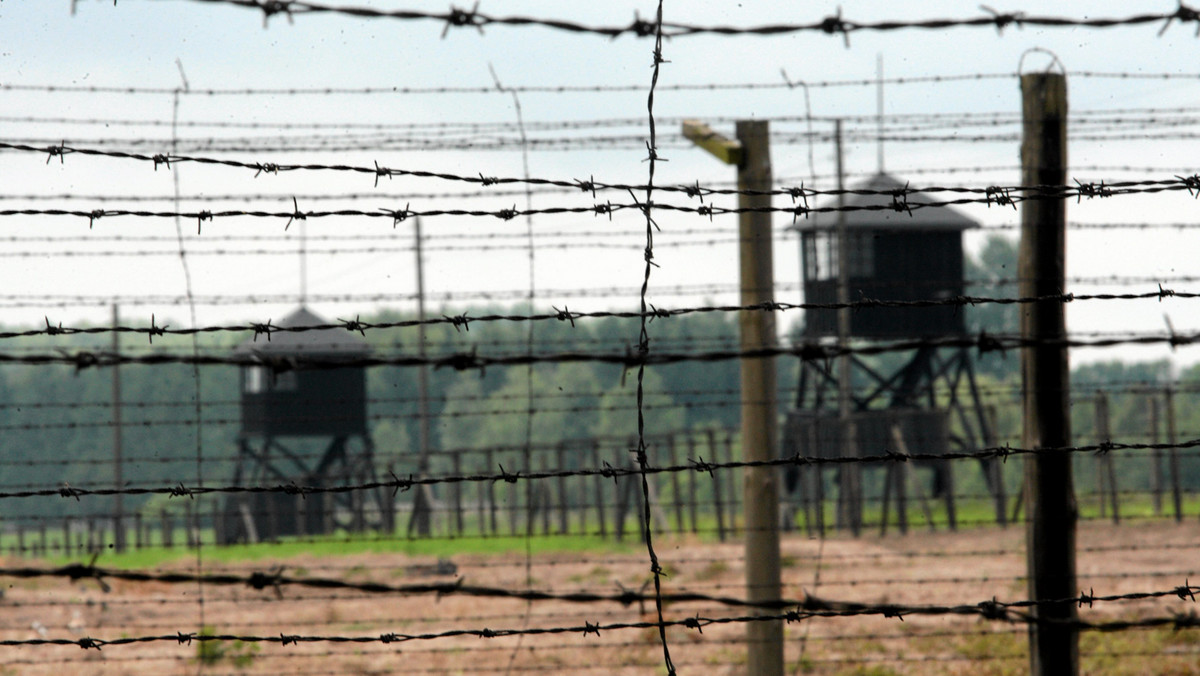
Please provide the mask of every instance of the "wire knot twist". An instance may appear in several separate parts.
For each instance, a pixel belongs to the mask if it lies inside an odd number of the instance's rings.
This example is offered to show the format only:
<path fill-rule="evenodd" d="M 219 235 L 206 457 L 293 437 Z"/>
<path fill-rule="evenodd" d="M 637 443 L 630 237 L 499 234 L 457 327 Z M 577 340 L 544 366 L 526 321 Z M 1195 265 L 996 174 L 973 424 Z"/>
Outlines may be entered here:
<path fill-rule="evenodd" d="M 1017 209 L 1015 201 L 1011 194 L 1010 188 L 998 186 L 987 186 L 985 193 L 986 204 L 990 207 L 993 202 L 998 206 L 1012 206 L 1015 210 Z"/>
<path fill-rule="evenodd" d="M 594 199 L 596 196 L 596 185 L 594 181 L 594 176 L 590 176 L 588 181 L 583 181 L 575 178 L 575 182 L 580 189 L 584 192 L 591 192 Z"/>
<path fill-rule="evenodd" d="M 46 163 L 47 164 L 55 157 L 59 157 L 61 165 L 64 162 L 63 157 L 69 152 L 73 152 L 73 151 L 65 147 L 65 140 L 60 142 L 60 146 L 50 146 L 45 149 L 48 154 L 48 157 Z"/>
<path fill-rule="evenodd" d="M 409 202 L 403 210 L 396 210 L 380 209 L 393 218 L 393 229 L 400 223 L 408 219 L 412 214 L 409 209 L 410 204 Z"/>
<path fill-rule="evenodd" d="M 365 329 L 369 327 L 370 325 L 360 321 L 360 315 L 356 315 L 355 320 L 345 320 L 339 319 L 345 329 L 352 332 L 358 332 L 365 337 Z"/>
<path fill-rule="evenodd" d="M 819 25 L 821 30 L 827 34 L 832 35 L 836 33 L 841 33 L 843 37 L 845 47 L 849 48 L 849 32 L 851 28 L 850 24 L 843 20 L 840 6 L 837 14 L 823 19 Z"/>
<path fill-rule="evenodd" d="M 408 491 L 414 483 L 412 475 L 410 474 L 408 479 L 400 479 L 395 473 L 390 471 L 393 481 L 389 484 L 393 486 L 393 497 L 395 497 L 399 492 Z"/>
<path fill-rule="evenodd" d="M 1182 600 L 1190 600 L 1194 603 L 1196 601 L 1193 588 L 1190 585 L 1190 581 L 1185 578 L 1185 585 L 1177 587 L 1172 591 Z"/>
<path fill-rule="evenodd" d="M 1200 198 L 1200 174 L 1195 174 L 1186 177 L 1177 175 L 1174 177 L 1182 181 L 1189 194 L 1196 198 Z"/>
<path fill-rule="evenodd" d="M 1018 28 L 1022 27 L 1022 20 L 1025 14 L 1020 12 L 1002 13 L 986 5 L 981 5 L 981 9 L 992 15 L 992 21 L 995 25 L 999 34 L 1003 33 L 1004 28 L 1011 24 L 1016 24 Z"/>
<path fill-rule="evenodd" d="M 1158 37 L 1162 36 L 1170 25 L 1172 21 L 1177 20 L 1181 23 L 1196 22 L 1197 26 L 1196 36 L 1200 38 L 1200 12 L 1187 6 L 1182 2 L 1180 2 L 1176 11 L 1167 17 L 1163 26 L 1158 33 Z"/>
<path fill-rule="evenodd" d="M 909 183 L 906 183 L 904 188 L 891 191 L 892 200 L 891 209 L 897 212 L 905 212 L 912 218 L 912 209 L 908 202 L 907 198 L 909 193 Z"/>
<path fill-rule="evenodd" d="M 564 307 L 561 311 L 552 305 L 552 309 L 556 312 L 556 319 L 561 322 L 564 321 L 568 321 L 573 329 L 575 326 L 575 317 L 577 316 L 570 312 L 568 307 L 565 304 Z"/>
<path fill-rule="evenodd" d="M 458 332 L 460 327 L 464 330 L 469 332 L 469 323 L 470 319 L 466 313 L 455 316 L 451 316 L 443 315 L 444 318 L 451 323 L 454 329 Z"/>
<path fill-rule="evenodd" d="M 483 22 L 478 13 L 479 2 L 476 2 L 470 11 L 460 9 L 454 6 L 451 7 L 450 11 L 445 18 L 446 23 L 441 36 L 444 39 L 452 27 L 474 26 L 482 35 L 483 31 Z"/>
<path fill-rule="evenodd" d="M 639 14 L 635 12 L 635 19 L 625 31 L 633 33 L 637 37 L 642 38 L 652 36 L 656 34 L 656 23 L 649 21 L 642 20 Z"/>
<path fill-rule="evenodd" d="M 1097 197 L 1105 198 L 1113 195 L 1112 189 L 1106 186 L 1102 180 L 1099 184 L 1090 182 L 1085 184 L 1077 180 L 1079 179 L 1074 179 L 1077 185 L 1077 204 L 1081 201 L 1082 197 L 1087 197 L 1090 199 Z"/>
<path fill-rule="evenodd" d="M 698 472 L 708 473 L 712 478 L 714 475 L 714 470 L 716 467 L 713 463 L 705 462 L 701 455 L 696 459 L 689 459 L 689 463 L 692 467 L 692 469 Z"/>
<path fill-rule="evenodd" d="M 271 334 L 276 331 L 280 330 L 279 327 L 272 325 L 270 318 L 266 323 L 251 323 L 250 327 L 254 332 L 253 340 L 255 343 L 260 335 L 264 335 L 267 337 L 267 341 L 270 342 Z"/>
<path fill-rule="evenodd" d="M 293 201 L 294 209 L 288 221 L 285 225 L 285 230 L 286 232 L 294 220 L 306 220 L 308 215 L 298 210 L 298 203 L 295 197 L 293 196 Z"/>
<path fill-rule="evenodd" d="M 1008 616 L 1007 610 L 1003 604 L 999 603 L 995 596 L 989 601 L 985 601 L 978 604 L 981 617 L 990 620 L 1005 620 Z"/>
<path fill-rule="evenodd" d="M 278 174 L 279 166 L 273 163 L 256 163 L 255 167 L 256 169 L 255 178 L 257 178 L 260 174 L 265 173 Z"/>

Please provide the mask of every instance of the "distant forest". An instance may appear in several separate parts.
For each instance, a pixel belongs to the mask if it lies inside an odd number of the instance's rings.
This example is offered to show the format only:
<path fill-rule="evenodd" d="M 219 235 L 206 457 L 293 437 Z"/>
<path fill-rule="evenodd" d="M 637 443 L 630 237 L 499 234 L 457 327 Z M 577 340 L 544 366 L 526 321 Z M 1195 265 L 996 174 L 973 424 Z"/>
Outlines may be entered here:
<path fill-rule="evenodd" d="M 545 364 L 534 367 L 492 368 L 482 372 L 430 371 L 431 441 L 432 448 L 477 448 L 521 444 L 526 437 L 530 371 L 536 416 L 529 431 L 533 444 L 636 431 L 635 375 L 616 367 L 586 364 Z M 62 486 L 110 487 L 112 481 L 111 370 L 49 366 L 0 366 L 0 491 Z M 125 479 L 133 487 L 197 482 L 194 382 L 190 365 L 121 367 Z M 427 352 L 432 355 L 474 350 L 482 354 L 522 354 L 528 351 L 531 325 L 534 353 L 616 350 L 637 344 L 637 320 L 601 319 L 574 322 L 477 322 L 457 329 L 445 323 L 427 329 Z M 731 360 L 711 363 L 692 362 L 649 368 L 645 377 L 647 434 L 738 425 L 739 364 Z M 1087 401 L 1093 390 L 1121 388 L 1110 400 L 1113 439 L 1148 441 L 1150 414 L 1146 396 L 1128 391 L 1130 383 L 1152 386 L 1169 382 L 1167 361 L 1149 363 L 1104 363 L 1075 368 L 1075 435 L 1083 444 L 1095 440 L 1092 408 Z M 413 368 L 368 368 L 369 415 L 380 473 L 392 467 L 399 475 L 414 471 L 418 436 L 417 376 Z M 231 479 L 239 424 L 239 377 L 235 367 L 201 366 L 203 476 L 208 485 L 227 483 Z M 727 313 L 698 313 L 654 320 L 649 327 L 652 351 L 700 351 L 737 347 L 736 317 Z M 1002 442 L 1019 443 L 1019 356 L 988 354 L 976 366 L 1000 413 Z M 971 295 L 1011 295 L 1011 288 L 993 281 L 1015 276 L 1015 243 L 995 235 L 966 264 Z M 108 499 L 65 501 L 11 501 L 5 518 L 109 513 L 112 508 Z M 9 340 L 7 352 L 49 352 L 59 348 L 109 350 L 108 337 L 75 335 Z M 1017 331 L 1016 306 L 983 304 L 964 308 L 970 329 L 1005 333 Z M 365 339 L 381 354 L 416 353 L 416 330 L 366 332 Z M 1200 406 L 1194 393 L 1184 391 L 1175 401 L 1181 438 L 1200 436 Z M 777 360 L 781 416 L 793 404 L 797 383 L 797 362 L 783 357 Z M 202 337 L 204 353 L 228 353 L 248 335 L 217 333 Z M 1145 487 L 1146 463 L 1130 462 L 1122 468 L 1123 480 Z M 191 350 L 190 338 L 155 337 L 153 349 Z M 799 312 L 778 315 L 793 338 L 803 331 Z M 444 308 L 438 314 L 482 316 L 499 308 Z M 122 336 L 123 353 L 148 349 L 144 336 Z M 1200 485 L 1200 466 L 1189 459 L 1185 464 L 1186 486 Z M 1183 372 L 1182 384 L 1200 386 L 1200 366 Z M 412 317 L 385 311 L 364 320 L 389 321 Z M 129 497 L 126 509 L 137 509 L 145 501 Z"/>

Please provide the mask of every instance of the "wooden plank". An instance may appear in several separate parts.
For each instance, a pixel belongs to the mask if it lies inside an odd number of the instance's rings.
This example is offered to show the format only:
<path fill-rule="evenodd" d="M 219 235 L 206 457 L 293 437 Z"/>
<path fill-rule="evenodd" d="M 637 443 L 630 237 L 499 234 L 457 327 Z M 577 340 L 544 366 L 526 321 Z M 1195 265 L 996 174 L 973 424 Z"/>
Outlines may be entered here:
<path fill-rule="evenodd" d="M 682 124 L 682 132 L 685 137 L 726 164 L 741 165 L 743 158 L 743 150 L 741 142 L 730 139 L 714 131 L 706 124 L 697 120 L 685 120 Z"/>

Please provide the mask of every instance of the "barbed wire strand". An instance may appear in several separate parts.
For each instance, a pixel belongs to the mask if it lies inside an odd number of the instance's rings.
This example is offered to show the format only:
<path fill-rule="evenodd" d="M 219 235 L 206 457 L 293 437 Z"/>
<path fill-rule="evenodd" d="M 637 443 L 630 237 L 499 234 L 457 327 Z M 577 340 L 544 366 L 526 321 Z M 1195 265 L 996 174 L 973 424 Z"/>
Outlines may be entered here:
<path fill-rule="evenodd" d="M 481 33 L 488 26 L 537 27 L 560 31 L 575 35 L 588 34 L 612 38 L 628 35 L 640 38 L 675 38 L 702 35 L 733 36 L 777 36 L 808 32 L 842 36 L 845 45 L 849 48 L 849 36 L 856 32 L 888 32 L 908 29 L 939 30 L 961 27 L 994 28 L 1000 36 L 1007 26 L 1053 28 L 1107 28 L 1161 24 L 1159 37 L 1177 20 L 1180 24 L 1200 23 L 1200 13 L 1180 2 L 1177 11 L 1134 14 L 1120 17 L 1079 17 L 1036 15 L 1025 12 L 999 12 L 985 7 L 983 13 L 974 17 L 908 20 L 858 21 L 844 18 L 841 12 L 810 23 L 780 23 L 746 27 L 691 24 L 643 20 L 638 16 L 628 25 L 595 26 L 564 20 L 525 16 L 497 16 L 480 12 L 476 6 L 469 11 L 453 7 L 447 12 L 428 12 L 409 10 L 386 10 L 367 7 L 334 6 L 299 0 L 191 0 L 198 3 L 231 5 L 261 11 L 265 25 L 272 16 L 283 13 L 290 22 L 295 15 L 318 14 L 336 14 L 362 19 L 386 19 L 410 21 L 429 21 L 443 25 L 443 38 L 451 29 L 474 28 Z"/>

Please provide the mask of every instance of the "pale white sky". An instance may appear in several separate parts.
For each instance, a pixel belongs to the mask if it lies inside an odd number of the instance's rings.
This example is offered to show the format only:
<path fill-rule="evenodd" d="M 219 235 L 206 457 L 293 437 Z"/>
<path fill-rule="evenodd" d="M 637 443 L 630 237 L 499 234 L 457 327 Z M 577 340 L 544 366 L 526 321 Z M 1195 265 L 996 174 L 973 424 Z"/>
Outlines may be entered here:
<path fill-rule="evenodd" d="M 192 90 L 222 89 L 491 87 L 490 63 L 505 86 L 641 85 L 637 92 L 522 93 L 519 98 L 532 139 L 621 135 L 633 139 L 610 149 L 576 140 L 572 150 L 531 151 L 528 170 L 536 177 L 644 183 L 645 123 L 652 40 L 570 34 L 538 27 L 451 30 L 443 40 L 440 24 L 324 15 L 273 18 L 265 29 L 260 13 L 232 6 L 177 0 L 80 1 L 73 17 L 69 0 L 8 0 L 0 4 L 0 125 L 3 139 L 169 153 L 174 96 L 169 93 L 44 92 L 22 86 L 175 88 L 182 86 L 177 58 Z M 772 124 L 779 134 L 806 132 L 803 88 L 672 91 L 674 84 L 782 83 L 781 68 L 792 81 L 822 82 L 873 78 L 879 53 L 888 78 L 1015 73 L 1023 53 L 1034 47 L 1053 51 L 1069 71 L 1197 74 L 1195 27 L 1174 24 L 1159 38 L 1159 25 L 1105 29 L 966 28 L 855 33 L 847 50 L 840 38 L 811 32 L 777 37 L 685 37 L 667 41 L 655 109 L 663 145 L 656 183 L 731 182 L 734 170 L 679 142 L 677 119 L 790 118 Z M 179 96 L 178 132 L 183 154 L 258 162 L 343 164 L 516 177 L 523 173 L 520 149 L 267 152 L 246 137 L 305 136 L 404 143 L 440 130 L 400 125 L 513 123 L 512 98 L 500 93 L 241 95 L 190 93 Z M 179 179 L 184 209 L 290 211 L 293 195 L 302 209 L 500 209 L 526 205 L 523 195 L 477 198 L 424 196 L 478 190 L 476 186 L 430 179 L 375 180 L 359 173 L 297 172 L 258 176 L 247 170 L 186 164 L 155 170 L 147 163 L 73 155 L 46 163 L 46 155 L 0 152 L 0 209 L 31 208 L 175 210 L 171 201 L 101 201 L 77 196 L 171 197 Z M 108 313 L 100 304 L 119 299 L 131 321 L 148 321 L 151 313 L 183 326 L 188 310 L 147 301 L 186 293 L 172 218 L 101 218 L 89 231 L 87 218 L 6 216 L 0 219 L 0 322 L 101 321 Z M 358 297 L 349 301 L 312 303 L 326 317 L 347 317 L 383 306 L 409 309 L 415 288 L 410 223 L 347 217 L 308 220 L 310 295 Z M 609 220 L 585 214 L 535 217 L 535 280 L 541 302 L 580 311 L 636 308 L 636 294 L 551 296 L 549 290 L 635 289 L 641 282 L 643 238 L 638 214 L 628 211 Z M 197 297 L 296 296 L 298 289 L 298 246 L 299 227 L 278 219 L 228 218 L 182 225 Z M 529 288 L 524 220 L 445 216 L 427 218 L 427 289 L 433 298 L 453 297 L 457 306 Z M 1154 290 L 1157 280 L 1178 291 L 1196 291 L 1200 283 L 1170 279 L 1199 275 L 1197 230 L 1079 230 L 1069 233 L 1068 268 L 1072 277 L 1139 277 L 1149 281 L 1113 286 L 1075 285 L 1075 292 Z M 706 218 L 663 212 L 649 299 L 664 308 L 734 300 L 730 293 L 670 296 L 673 286 L 733 288 L 736 281 L 735 217 Z M 1017 184 L 1017 140 L 888 142 L 885 167 L 914 186 Z M 1188 108 L 1191 112 L 1155 113 L 1180 125 L 1124 130 L 1131 133 L 1193 133 L 1200 108 L 1200 78 L 1124 80 L 1076 75 L 1068 81 L 1072 111 Z M 1082 181 L 1160 178 L 1195 172 L 1196 138 L 1074 140 L 1069 151 L 1072 166 L 1110 168 L 1070 172 Z M 1020 114 L 1016 78 L 888 85 L 885 95 L 888 115 L 931 113 Z M 1160 330 L 1167 312 L 1179 331 L 1200 330 L 1193 300 L 1074 303 L 1069 308 L 1069 326 L 1078 331 Z M 836 3 L 667 1 L 666 21 L 744 26 L 817 20 L 836 11 Z M 1077 223 L 1195 223 L 1199 204 L 1184 192 L 1069 204 L 1069 218 Z M 493 2 L 480 10 L 616 26 L 653 15 L 656 2 Z M 817 183 L 810 178 L 809 146 L 779 138 L 771 149 L 777 180 L 832 188 L 833 148 L 824 140 L 812 147 Z M 859 20 L 976 16 L 977 7 L 954 2 L 842 3 L 844 17 Z M 869 116 L 877 110 L 874 87 L 811 87 L 811 113 L 819 118 Z M 995 9 L 1077 17 L 1129 15 L 1129 2 L 1007 2 Z M 295 300 L 270 303 L 198 306 L 199 322 L 260 321 L 285 315 Z M 777 299 L 799 302 L 797 246 L 780 215 L 776 251 Z M 847 169 L 857 175 L 875 171 L 873 123 L 848 123 Z M 633 118 L 634 125 L 562 131 L 535 129 L 537 122 L 602 120 Z M 1170 354 L 1165 348 L 1079 351 L 1075 361 L 1112 357 L 1149 358 Z M 534 194 L 533 207 L 592 206 L 590 194 Z M 990 226 L 1015 225 L 1013 210 L 966 206 L 962 211 Z M 899 131 L 937 135 L 1016 134 L 1008 125 Z M 359 2 L 347 4 L 446 11 L 446 2 Z M 520 138 L 512 128 L 471 136 L 477 142 Z M 188 202 L 190 196 L 249 195 L 249 200 Z M 1174 11 L 1174 2 L 1137 3 L 1136 11 Z M 1007 168 L 966 174 L 929 171 L 979 166 Z M 317 200 L 316 195 L 362 194 L 355 199 Z M 229 152 L 203 145 L 209 142 L 252 149 Z M 1025 67 L 1043 68 L 1047 58 L 1032 54 Z M 1152 167 L 1156 171 L 1118 172 L 1117 166 Z M 71 200 L 16 198 L 73 194 Z M 826 133 L 831 125 L 821 118 L 813 130 Z M 270 249 L 274 255 L 232 253 Z M 627 203 L 628 194 L 601 197 Z M 732 133 L 728 120 L 713 126 Z"/>

